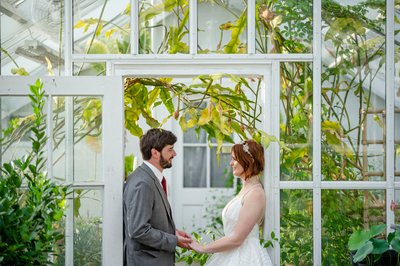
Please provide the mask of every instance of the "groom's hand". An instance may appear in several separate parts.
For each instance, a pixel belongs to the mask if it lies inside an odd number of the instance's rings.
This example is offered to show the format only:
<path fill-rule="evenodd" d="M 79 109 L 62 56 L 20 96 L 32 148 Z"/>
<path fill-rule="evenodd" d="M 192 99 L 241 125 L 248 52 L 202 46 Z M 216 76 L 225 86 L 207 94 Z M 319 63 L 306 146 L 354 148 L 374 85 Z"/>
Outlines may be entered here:
<path fill-rule="evenodd" d="M 190 248 L 189 245 L 192 241 L 192 239 L 190 235 L 189 235 L 185 232 L 180 230 L 176 230 L 176 236 L 178 237 L 178 241 L 177 245 L 180 247 L 185 248 Z"/>

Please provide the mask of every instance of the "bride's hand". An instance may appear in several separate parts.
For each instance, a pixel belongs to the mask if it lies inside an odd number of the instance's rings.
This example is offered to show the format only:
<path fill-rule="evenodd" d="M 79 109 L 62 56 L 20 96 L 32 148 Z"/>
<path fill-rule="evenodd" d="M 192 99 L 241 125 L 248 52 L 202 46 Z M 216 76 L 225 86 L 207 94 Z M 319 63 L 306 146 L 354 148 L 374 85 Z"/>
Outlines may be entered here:
<path fill-rule="evenodd" d="M 204 249 L 203 245 L 202 245 L 195 241 L 192 241 L 189 245 L 190 248 L 198 253 L 205 253 L 205 249 Z"/>

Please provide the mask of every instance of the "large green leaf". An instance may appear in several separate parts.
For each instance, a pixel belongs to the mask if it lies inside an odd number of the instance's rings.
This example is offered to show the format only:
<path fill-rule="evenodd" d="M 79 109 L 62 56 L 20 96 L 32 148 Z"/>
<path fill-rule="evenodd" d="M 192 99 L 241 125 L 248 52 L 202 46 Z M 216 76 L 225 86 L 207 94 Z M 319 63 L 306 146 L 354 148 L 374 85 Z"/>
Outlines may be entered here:
<path fill-rule="evenodd" d="M 375 237 L 382 234 L 386 229 L 386 224 L 381 224 L 377 225 L 372 225 L 370 229 L 370 238 Z"/>
<path fill-rule="evenodd" d="M 354 255 L 353 258 L 353 262 L 359 262 L 365 259 L 367 255 L 371 254 L 371 253 L 373 250 L 374 249 L 373 244 L 371 241 L 367 241 L 364 245 L 360 247 Z"/>
<path fill-rule="evenodd" d="M 391 246 L 395 251 L 400 252 L 400 239 L 398 238 L 396 238 L 392 240 L 390 244 L 391 244 Z"/>
<path fill-rule="evenodd" d="M 389 245 L 387 241 L 384 239 L 378 239 L 374 238 L 370 240 L 374 243 L 373 244 L 374 248 L 372 252 L 372 254 L 381 254 L 388 250 L 389 249 Z"/>
<path fill-rule="evenodd" d="M 349 239 L 348 244 L 349 250 L 354 251 L 352 250 L 357 250 L 365 244 L 371 238 L 370 236 L 370 232 L 365 230 L 361 230 L 363 231 L 357 231 L 352 234 Z M 372 245 L 372 242 L 371 243 Z"/>

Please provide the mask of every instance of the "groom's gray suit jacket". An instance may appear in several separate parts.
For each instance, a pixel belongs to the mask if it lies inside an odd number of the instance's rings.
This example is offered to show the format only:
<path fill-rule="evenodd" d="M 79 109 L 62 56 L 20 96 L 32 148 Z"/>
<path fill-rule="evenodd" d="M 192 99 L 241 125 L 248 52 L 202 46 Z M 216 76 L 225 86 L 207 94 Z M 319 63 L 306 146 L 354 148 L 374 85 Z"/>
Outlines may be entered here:
<path fill-rule="evenodd" d="M 175 257 L 175 250 L 177 243 L 177 238 L 175 235 L 175 227 L 169 203 L 165 194 L 159 181 L 153 172 L 146 164 L 142 164 L 131 174 L 130 174 L 124 187 L 123 200 L 124 224 L 124 264 L 130 266 L 169 266 L 174 265 Z"/>

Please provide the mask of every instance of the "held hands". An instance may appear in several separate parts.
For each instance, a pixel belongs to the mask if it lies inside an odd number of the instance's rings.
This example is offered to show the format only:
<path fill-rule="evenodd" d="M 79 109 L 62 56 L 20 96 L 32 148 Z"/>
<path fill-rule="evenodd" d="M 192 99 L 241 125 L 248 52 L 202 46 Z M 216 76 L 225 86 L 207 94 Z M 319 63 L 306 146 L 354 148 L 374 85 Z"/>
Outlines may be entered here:
<path fill-rule="evenodd" d="M 198 253 L 206 253 L 204 246 L 197 242 L 196 241 L 192 241 L 189 245 L 189 248 L 197 252 Z"/>
<path fill-rule="evenodd" d="M 186 248 L 188 249 L 190 248 L 189 245 L 192 241 L 192 239 L 190 235 L 189 235 L 185 232 L 180 230 L 176 230 L 176 235 L 178 239 L 178 241 L 177 245 L 182 248 Z"/>

